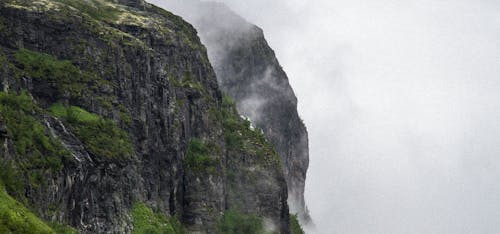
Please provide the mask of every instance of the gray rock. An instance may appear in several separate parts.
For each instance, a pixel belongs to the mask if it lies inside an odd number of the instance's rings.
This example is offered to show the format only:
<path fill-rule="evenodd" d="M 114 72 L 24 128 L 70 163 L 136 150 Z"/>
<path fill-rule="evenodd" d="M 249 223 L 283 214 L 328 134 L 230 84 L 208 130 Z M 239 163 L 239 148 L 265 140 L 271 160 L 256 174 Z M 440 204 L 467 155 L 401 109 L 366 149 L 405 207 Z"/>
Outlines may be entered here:
<path fill-rule="evenodd" d="M 63 160 L 64 167 L 60 172 L 44 173 L 47 184 L 38 188 L 30 186 L 26 175 L 22 179 L 25 183 L 25 196 L 16 198 L 27 202 L 43 219 L 68 224 L 85 233 L 131 233 L 133 226 L 130 211 L 134 203 L 141 202 L 163 214 L 177 217 L 192 232 L 215 233 L 218 220 L 232 204 L 245 204 L 244 211 L 271 220 L 281 233 L 288 233 L 287 187 L 279 163 L 270 164 L 264 160 L 242 160 L 256 154 L 243 149 L 233 150 L 226 147 L 222 120 L 216 117 L 222 110 L 222 97 L 215 74 L 194 28 L 179 17 L 142 1 L 115 1 L 125 5 L 116 5 L 107 13 L 91 12 L 92 7 L 83 9 L 53 0 L 19 1 L 8 0 L 0 2 L 0 52 L 14 69 L 0 69 L 0 83 L 11 92 L 29 91 L 39 107 L 46 109 L 54 103 L 77 106 L 114 121 L 129 134 L 134 147 L 133 155 L 125 158 L 110 158 L 92 153 L 67 123 L 47 113 L 35 115 L 71 154 L 71 159 Z M 67 60 L 93 79 L 82 82 L 84 87 L 76 96 L 70 83 L 67 90 L 61 90 L 58 82 L 38 79 L 22 72 L 23 67 L 16 60 L 15 55 L 20 48 L 48 54 L 60 60 Z M 194 173 L 187 168 L 185 161 L 188 145 L 195 138 L 221 150 L 208 156 L 216 162 L 217 173 L 208 172 Z M 228 175 L 231 171 L 237 174 L 235 182 L 240 188 L 228 187 Z M 22 161 L 24 157 L 11 150 L 9 157 Z M 124 121 L 123 114 L 130 116 L 130 122 Z M 83 1 L 80 4 L 97 4 L 97 2 Z M 262 150 L 271 150 L 270 146 L 261 146 Z M 244 175 L 238 176 L 242 171 L 250 171 Z M 229 197 L 237 193 L 243 197 Z"/>
<path fill-rule="evenodd" d="M 164 3 L 192 23 L 200 33 L 201 40 L 208 47 L 208 54 L 216 73 L 221 90 L 236 101 L 239 112 L 250 119 L 257 127 L 262 129 L 265 134 L 273 144 L 281 157 L 283 162 L 283 169 L 288 187 L 288 201 L 291 213 L 298 214 L 302 221 L 311 222 L 304 198 L 305 179 L 309 163 L 308 135 L 307 130 L 297 111 L 297 99 L 288 81 L 288 77 L 280 65 L 273 51 L 267 43 L 262 30 L 256 26 L 246 21 L 222 3 L 191 0 L 192 1 L 179 1 L 171 0 Z"/>

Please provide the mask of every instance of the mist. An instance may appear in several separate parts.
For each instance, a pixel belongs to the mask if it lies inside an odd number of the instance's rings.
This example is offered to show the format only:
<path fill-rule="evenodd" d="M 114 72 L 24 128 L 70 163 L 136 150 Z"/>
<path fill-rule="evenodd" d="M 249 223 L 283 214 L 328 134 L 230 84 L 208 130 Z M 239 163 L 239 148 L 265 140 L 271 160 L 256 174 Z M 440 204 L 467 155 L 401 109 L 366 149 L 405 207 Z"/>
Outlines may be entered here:
<path fill-rule="evenodd" d="M 306 200 L 316 227 L 307 229 L 311 233 L 500 233 L 500 122 L 500 3 L 492 0 L 467 1 L 463 0 L 372 1 L 322 0 L 311 1 L 299 0 L 223 0 L 226 4 L 243 17 L 262 28 L 268 41 L 288 75 L 299 101 L 299 111 L 308 128 L 310 141 L 310 164 L 306 186 Z M 161 6 L 165 0 L 149 1 Z"/>

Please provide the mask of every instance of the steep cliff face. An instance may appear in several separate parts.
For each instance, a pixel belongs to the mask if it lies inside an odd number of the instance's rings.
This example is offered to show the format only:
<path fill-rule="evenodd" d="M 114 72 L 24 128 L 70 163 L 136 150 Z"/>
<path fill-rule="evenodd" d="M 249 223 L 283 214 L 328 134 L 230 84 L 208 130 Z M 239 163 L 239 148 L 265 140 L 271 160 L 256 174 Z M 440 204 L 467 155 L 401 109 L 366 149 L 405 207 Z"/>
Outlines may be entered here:
<path fill-rule="evenodd" d="M 257 127 L 261 128 L 276 148 L 283 161 L 283 169 L 288 186 L 289 205 L 292 213 L 297 213 L 304 222 L 309 222 L 310 218 L 304 200 L 304 191 L 306 175 L 309 162 L 307 130 L 297 112 L 297 99 L 288 81 L 287 76 L 277 60 L 273 51 L 268 45 L 260 28 L 247 22 L 223 4 L 212 2 L 202 2 L 194 0 L 186 1 L 169 0 L 165 4 L 184 17 L 196 27 L 200 34 L 201 39 L 208 49 L 208 54 L 216 73 L 221 90 L 233 98 L 237 104 L 238 111 L 249 118 Z"/>
<path fill-rule="evenodd" d="M 139 0 L 86 0 L 1 0 L 0 5 L 0 81 L 0 140 L 4 143 L 0 154 L 2 171 L 0 178 L 8 194 L 32 210 L 45 222 L 56 222 L 74 227 L 84 233 L 126 233 L 165 228 L 173 232 L 183 232 L 176 219 L 191 232 L 213 233 L 218 231 L 228 209 L 242 215 L 256 215 L 269 229 L 289 233 L 289 215 L 287 203 L 287 188 L 279 157 L 261 133 L 252 129 L 248 122 L 240 118 L 231 101 L 222 98 L 214 72 L 208 60 L 205 48 L 200 42 L 193 27 L 171 13 Z M 1 219 L 0 228 L 13 229 L 6 219 Z"/>

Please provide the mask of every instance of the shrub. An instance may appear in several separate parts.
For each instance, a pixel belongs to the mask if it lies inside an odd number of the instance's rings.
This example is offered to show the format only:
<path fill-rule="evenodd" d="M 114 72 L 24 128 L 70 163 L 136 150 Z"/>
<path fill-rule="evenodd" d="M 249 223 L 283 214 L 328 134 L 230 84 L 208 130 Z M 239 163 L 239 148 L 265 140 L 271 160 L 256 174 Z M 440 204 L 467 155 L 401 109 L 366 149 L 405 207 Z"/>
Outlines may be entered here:
<path fill-rule="evenodd" d="M 230 97 L 224 95 L 222 102 L 222 113 L 225 141 L 229 150 L 236 150 L 250 152 L 256 152 L 257 155 L 276 163 L 281 164 L 281 159 L 274 149 L 274 148 L 266 139 L 261 129 L 257 128 L 252 129 L 250 121 L 243 119 L 238 115 L 234 101 L 232 101 Z"/>
<path fill-rule="evenodd" d="M 235 233 L 244 234 L 259 234 L 264 233 L 263 223 L 262 219 L 254 215 L 248 214 L 244 214 L 240 212 L 233 210 L 227 210 L 222 218 L 219 222 L 218 227 L 218 232 L 221 234 L 231 234 Z"/>
<path fill-rule="evenodd" d="M 22 176 L 19 169 L 18 169 L 13 161 L 9 160 L 2 159 L 0 162 L 0 182 L 3 182 L 3 186 L 4 185 L 7 192 L 16 196 L 22 196 L 24 192 L 24 185 L 22 179 L 21 181 Z"/>
<path fill-rule="evenodd" d="M 55 104 L 50 107 L 51 113 L 55 116 L 64 119 L 69 124 L 71 129 L 74 133 L 85 145 L 88 150 L 95 155 L 110 158 L 125 158 L 131 156 L 133 150 L 133 146 L 127 132 L 119 128 L 113 120 L 104 118 L 98 115 L 89 112 L 79 107 L 74 106 L 66 107 L 61 104 Z"/>
<path fill-rule="evenodd" d="M 230 97 L 225 95 L 222 100 L 222 112 L 224 135 L 226 144 L 229 149 L 236 150 L 244 150 L 244 139 L 242 131 L 246 131 L 244 126 L 242 125 L 243 121 L 237 114 L 234 101 Z"/>
<path fill-rule="evenodd" d="M 181 234 L 188 233 L 176 217 L 167 217 L 163 214 L 154 212 L 143 203 L 135 203 L 132 209 L 132 213 L 133 223 L 134 227 L 132 233 L 135 234 Z"/>
<path fill-rule="evenodd" d="M 196 173 L 200 173 L 205 172 L 212 174 L 216 173 L 217 160 L 211 157 L 210 154 L 213 153 L 215 146 L 210 147 L 205 144 L 199 139 L 192 139 L 189 144 L 184 162 L 186 168 Z"/>
<path fill-rule="evenodd" d="M 48 169 L 54 172 L 60 171 L 63 167 L 63 159 L 68 157 L 69 153 L 65 150 L 60 141 L 59 141 L 49 134 L 45 126 L 40 123 L 36 116 L 42 110 L 34 105 L 28 94 L 24 92 L 18 95 L 2 92 L 0 92 L 0 119 L 4 121 L 7 128 L 7 133 L 13 141 L 17 154 L 22 155 L 24 160 L 18 163 L 23 169 L 28 170 L 39 169 L 43 170 Z"/>
<path fill-rule="evenodd" d="M 290 214 L 290 225 L 291 233 L 294 234 L 305 234 L 305 233 L 299 223 L 298 218 L 296 214 Z"/>

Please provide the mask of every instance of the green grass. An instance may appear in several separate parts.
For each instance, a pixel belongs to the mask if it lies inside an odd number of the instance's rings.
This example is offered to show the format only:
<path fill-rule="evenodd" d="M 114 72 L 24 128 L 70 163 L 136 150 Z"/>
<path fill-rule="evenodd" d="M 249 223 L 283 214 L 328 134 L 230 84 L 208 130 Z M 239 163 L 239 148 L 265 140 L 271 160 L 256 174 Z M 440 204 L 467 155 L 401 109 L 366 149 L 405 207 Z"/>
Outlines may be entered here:
<path fill-rule="evenodd" d="M 78 76 L 80 72 L 78 68 L 72 64 L 70 60 L 58 60 L 54 57 L 50 55 L 36 52 L 25 49 L 20 49 L 16 54 L 16 60 L 22 64 L 25 71 L 31 76 L 36 77 L 47 79 L 51 79 L 62 80 L 60 79 L 70 80 Z"/>
<path fill-rule="evenodd" d="M 4 123 L 7 129 L 7 134 L 12 141 L 15 150 L 18 156 L 15 160 L 10 160 L 4 159 L 0 160 L 0 233 L 77 233 L 68 231 L 72 229 L 63 225 L 57 225 L 57 231 L 38 218 L 20 203 L 10 196 L 10 194 L 22 200 L 25 195 L 25 183 L 28 182 L 30 186 L 34 188 L 45 185 L 46 181 L 46 176 L 51 173 L 56 173 L 63 169 L 65 160 L 70 160 L 68 151 L 64 149 L 61 142 L 57 139 L 50 135 L 48 129 L 40 121 L 38 117 L 42 115 L 43 110 L 34 104 L 28 93 L 24 92 L 19 94 L 0 92 L 0 121 Z"/>
<path fill-rule="evenodd" d="M 75 229 L 65 225 L 54 223 L 48 223 L 38 217 L 22 204 L 10 196 L 3 187 L 0 181 L 0 233 L 5 234 L 75 234 L 79 233 Z"/>
<path fill-rule="evenodd" d="M 236 233 L 241 234 L 259 234 L 264 233 L 263 223 L 262 219 L 254 215 L 248 214 L 244 214 L 240 212 L 233 210 L 227 210 L 222 218 L 219 222 L 218 227 L 218 234 L 232 234 Z"/>
<path fill-rule="evenodd" d="M 4 122 L 7 128 L 7 133 L 13 142 L 16 153 L 22 158 L 14 164 L 9 162 L 3 162 L 0 166 L 3 170 L 0 175 L 6 184 L 7 191 L 18 194 L 23 192 L 18 190 L 19 186 L 14 178 L 10 178 L 10 175 L 15 173 L 20 174 L 20 171 L 28 172 L 31 180 L 30 181 L 40 185 L 39 183 L 44 181 L 35 179 L 37 174 L 43 174 L 47 172 L 59 172 L 64 166 L 63 160 L 69 159 L 69 153 L 65 150 L 60 141 L 51 136 L 46 128 L 37 117 L 37 113 L 41 112 L 41 109 L 36 106 L 32 101 L 30 96 L 26 93 L 22 93 L 18 95 L 10 93 L 0 92 L 0 120 Z"/>
<path fill-rule="evenodd" d="M 20 49 L 15 56 L 17 60 L 21 65 L 21 69 L 31 78 L 44 80 L 56 88 L 61 93 L 68 92 L 75 96 L 81 96 L 84 89 L 83 83 L 88 82 L 91 78 L 86 74 L 82 73 L 79 68 L 75 66 L 68 60 L 58 60 L 53 56 L 46 54 L 32 51 L 25 49 Z"/>
<path fill-rule="evenodd" d="M 291 233 L 294 234 L 305 234 L 304 230 L 302 228 L 299 223 L 298 218 L 296 214 L 290 214 L 290 225 Z"/>
<path fill-rule="evenodd" d="M 132 155 L 133 151 L 133 146 L 127 132 L 119 128 L 113 120 L 104 118 L 98 115 L 89 112 L 79 107 L 74 106 L 66 107 L 61 104 L 55 104 L 50 107 L 51 113 L 55 116 L 63 119 L 69 124 L 72 131 L 84 144 L 89 151 L 95 155 L 107 158 L 126 158 Z"/>
<path fill-rule="evenodd" d="M 9 160 L 4 159 L 0 161 L 0 181 L 3 181 L 3 184 L 6 190 L 10 193 L 19 197 L 23 196 L 24 190 L 24 183 L 23 183 L 21 171 L 14 162 L 15 161 Z"/>
<path fill-rule="evenodd" d="M 17 234 L 24 234 L 28 233 L 39 234 L 55 234 L 56 232 L 48 225 L 31 212 L 21 204 L 8 195 L 4 188 L 0 186 L 0 233 L 10 234 L 8 233 Z"/>
<path fill-rule="evenodd" d="M 53 96 L 70 94 L 68 95 L 72 98 L 81 98 L 93 90 L 98 90 L 99 86 L 112 84 L 108 81 L 103 79 L 93 72 L 83 71 L 68 60 L 59 60 L 54 56 L 47 54 L 24 49 L 19 49 L 15 55 L 16 59 L 20 66 L 19 69 L 27 76 L 34 79 L 42 80 L 48 84 L 54 89 L 55 93 L 52 93 Z M 102 99 L 104 97 L 96 97 Z"/>
<path fill-rule="evenodd" d="M 215 174 L 217 171 L 216 166 L 217 168 L 217 160 L 210 156 L 216 149 L 216 145 L 210 145 L 204 144 L 201 140 L 197 139 L 192 139 L 189 144 L 184 162 L 186 168 L 193 172 L 198 173 L 204 173 Z"/>
<path fill-rule="evenodd" d="M 132 214 L 134 228 L 131 234 L 183 234 L 187 232 L 177 218 L 173 217 L 168 217 L 160 213 L 155 213 L 143 203 L 137 203 L 133 205 Z"/>
<path fill-rule="evenodd" d="M 103 21 L 112 23 L 118 20 L 121 11 L 114 7 L 106 5 L 98 1 L 92 0 L 85 1 L 79 0 L 55 0 L 68 5 L 78 10 L 94 19 L 99 21 Z"/>

